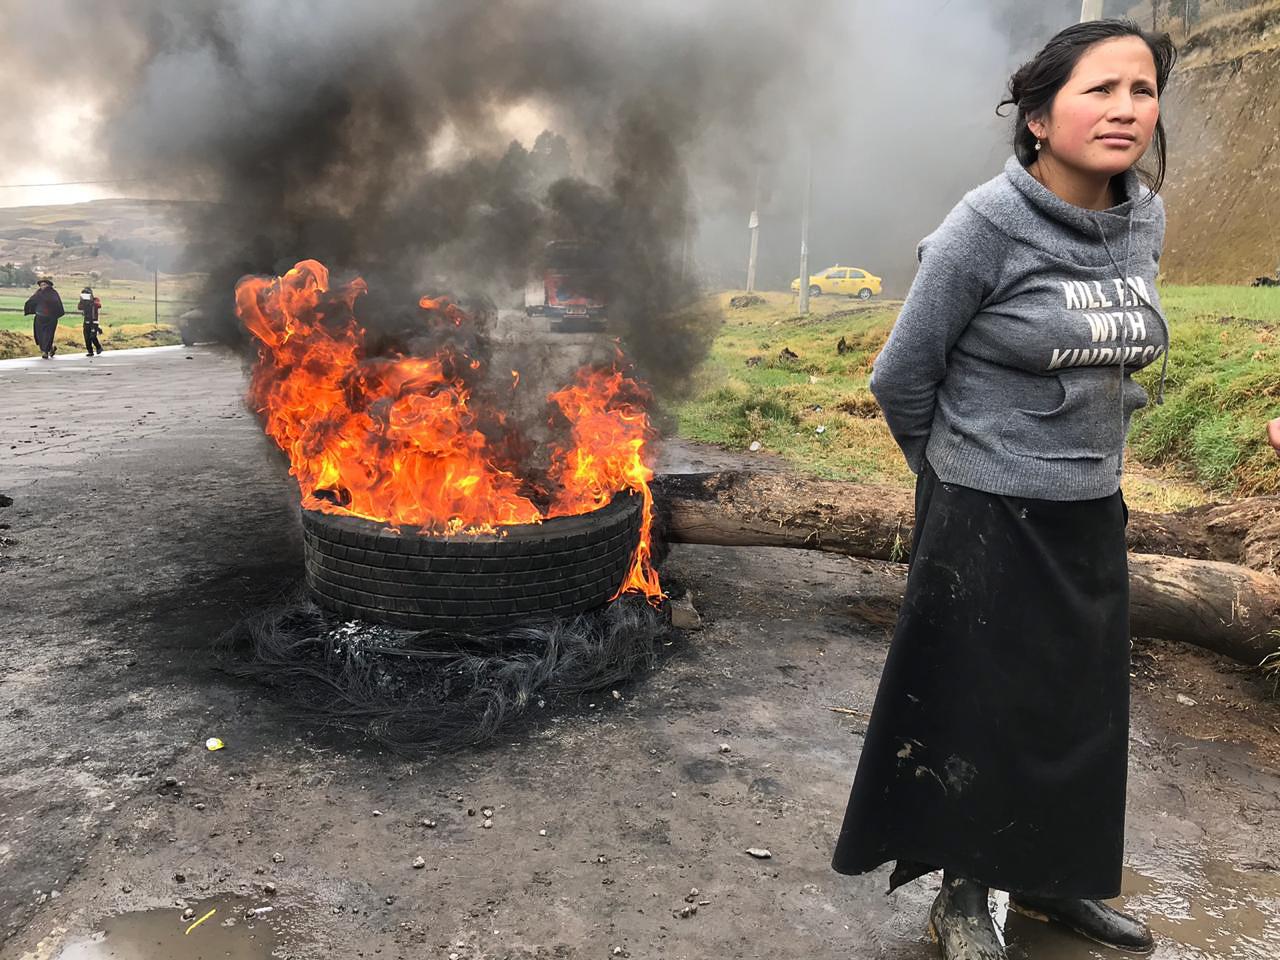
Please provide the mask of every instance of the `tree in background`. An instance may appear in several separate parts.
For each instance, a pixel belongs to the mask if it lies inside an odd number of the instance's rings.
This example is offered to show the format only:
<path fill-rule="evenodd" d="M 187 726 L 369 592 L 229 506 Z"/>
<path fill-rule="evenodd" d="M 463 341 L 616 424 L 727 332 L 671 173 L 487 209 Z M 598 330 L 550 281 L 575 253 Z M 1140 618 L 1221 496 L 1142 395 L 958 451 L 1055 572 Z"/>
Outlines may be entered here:
<path fill-rule="evenodd" d="M 530 153 L 530 160 L 537 181 L 548 184 L 572 175 L 572 159 L 567 142 L 563 136 L 545 129 L 536 139 Z"/>
<path fill-rule="evenodd" d="M 0 286 L 19 287 L 26 287 L 33 286 L 38 278 L 36 273 L 30 265 L 16 265 L 11 262 L 0 265 Z"/>
<path fill-rule="evenodd" d="M 81 234 L 73 232 L 64 228 L 56 232 L 54 236 L 54 242 L 60 246 L 66 248 L 82 244 L 84 239 Z"/>
<path fill-rule="evenodd" d="M 1193 25 L 1199 21 L 1201 15 L 1200 0 L 1168 0 L 1168 13 L 1171 23 L 1182 22 L 1184 26 Z"/>

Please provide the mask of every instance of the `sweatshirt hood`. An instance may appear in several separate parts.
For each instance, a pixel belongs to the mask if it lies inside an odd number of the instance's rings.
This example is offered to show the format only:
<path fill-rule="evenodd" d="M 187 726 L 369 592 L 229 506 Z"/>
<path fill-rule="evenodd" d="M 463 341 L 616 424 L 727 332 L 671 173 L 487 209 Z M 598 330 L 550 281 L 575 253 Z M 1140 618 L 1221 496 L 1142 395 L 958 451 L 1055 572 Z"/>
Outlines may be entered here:
<path fill-rule="evenodd" d="M 1098 211 L 1084 209 L 1064 201 L 1033 177 L 1012 155 L 1006 162 L 1002 174 L 971 191 L 964 199 L 967 205 L 1013 239 L 1053 254 L 1062 254 L 1062 239 L 1074 240 L 1073 247 L 1086 246 L 1094 248 L 1098 256 L 1089 258 L 1091 267 L 1106 265 L 1107 257 L 1099 242 L 1101 236 L 1109 244 L 1126 245 L 1131 227 L 1139 236 L 1150 230 L 1163 234 L 1163 210 L 1158 198 L 1149 201 L 1150 193 L 1132 169 L 1121 176 L 1126 199 L 1114 207 Z M 1063 229 L 1062 236 L 1045 229 L 1046 218 Z"/>

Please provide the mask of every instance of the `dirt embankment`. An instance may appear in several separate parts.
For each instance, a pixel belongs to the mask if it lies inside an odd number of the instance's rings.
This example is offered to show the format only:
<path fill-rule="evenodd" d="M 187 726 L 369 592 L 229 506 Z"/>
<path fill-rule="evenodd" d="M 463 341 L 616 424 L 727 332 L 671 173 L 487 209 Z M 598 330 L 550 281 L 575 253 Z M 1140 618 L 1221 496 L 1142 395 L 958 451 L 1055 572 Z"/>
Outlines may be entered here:
<path fill-rule="evenodd" d="M 1182 56 L 1165 99 L 1164 112 L 1170 141 L 1169 174 L 1164 192 L 1168 213 L 1168 230 L 1163 268 L 1166 279 L 1176 283 L 1247 282 L 1260 275 L 1273 275 L 1280 264 L 1280 3 L 1273 2 L 1205 23 L 1182 44 Z"/>

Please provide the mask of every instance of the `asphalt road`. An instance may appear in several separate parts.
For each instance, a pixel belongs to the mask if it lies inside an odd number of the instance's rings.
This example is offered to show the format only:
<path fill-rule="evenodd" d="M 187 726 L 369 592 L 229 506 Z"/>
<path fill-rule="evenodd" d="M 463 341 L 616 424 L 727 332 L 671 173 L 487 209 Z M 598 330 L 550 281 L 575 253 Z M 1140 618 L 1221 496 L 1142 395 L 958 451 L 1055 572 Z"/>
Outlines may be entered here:
<path fill-rule="evenodd" d="M 886 897 L 886 869 L 860 879 L 835 876 L 827 866 L 885 649 L 885 631 L 850 616 L 862 563 L 783 549 L 676 548 L 663 572 L 690 585 L 706 626 L 679 642 L 655 674 L 536 724 L 488 749 L 444 758 L 404 759 L 315 729 L 288 715 L 265 689 L 220 674 L 208 651 L 218 632 L 295 584 L 301 571 L 295 488 L 245 405 L 241 362 L 206 346 L 0 362 L 0 493 L 14 500 L 0 514 L 0 957 L 88 957 L 84 939 L 117 914 L 156 908 L 175 931 L 183 905 L 198 909 L 229 894 L 274 906 L 276 956 L 316 958 L 399 957 L 925 958 L 934 955 L 922 934 L 937 878 L 925 878 Z M 1151 918 L 1161 938 L 1158 958 L 1258 958 L 1280 956 L 1280 785 L 1267 732 L 1280 718 L 1252 674 L 1201 653 L 1141 643 L 1135 661 L 1127 878 L 1130 907 Z M 1102 957 L 1101 948 L 1014 917 L 1006 928 L 1014 957 Z M 684 446 L 672 458 L 695 470 L 736 459 Z M 491 830 L 466 810 L 493 807 Z M 207 752 L 206 737 L 222 737 L 227 749 Z M 749 847 L 769 848 L 768 861 L 746 855 Z M 681 919 L 690 895 L 699 911 Z"/>

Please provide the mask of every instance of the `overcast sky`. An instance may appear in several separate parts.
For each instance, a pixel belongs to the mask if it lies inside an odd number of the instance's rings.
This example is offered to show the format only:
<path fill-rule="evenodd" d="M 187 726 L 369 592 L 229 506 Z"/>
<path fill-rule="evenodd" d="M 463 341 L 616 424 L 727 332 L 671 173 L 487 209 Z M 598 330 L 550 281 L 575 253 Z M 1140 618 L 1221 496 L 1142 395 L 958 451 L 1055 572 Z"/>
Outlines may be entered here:
<path fill-rule="evenodd" d="M 477 5 L 448 0 L 388 0 L 370 8 L 323 0 L 233 0 L 172 5 L 153 0 L 125 0 L 109 5 L 84 0 L 0 0 L 0 65 L 0 184 L 144 177 L 117 183 L 0 189 L 0 205 L 67 203 L 107 196 L 218 197 L 219 187 L 191 163 L 197 149 L 216 152 L 234 140 L 237 123 L 251 139 L 283 91 L 318 83 L 358 84 L 364 70 L 403 60 L 441 76 L 406 92 L 406 97 L 442 97 L 439 109 L 418 117 L 424 163 L 455 164 L 474 151 L 499 149 L 511 137 L 529 144 L 546 125 L 568 137 L 580 174 L 610 176 L 603 142 L 612 115 L 628 97 L 653 98 L 698 118 L 677 133 L 700 227 L 693 253 L 717 285 L 741 285 L 745 274 L 748 218 L 757 174 L 762 187 L 761 282 L 776 287 L 793 277 L 798 259 L 798 212 L 806 157 L 812 152 L 814 192 L 811 266 L 854 262 L 901 282 L 909 277 L 916 243 L 969 188 L 995 174 L 1008 151 L 1008 123 L 993 116 L 1010 69 L 1080 13 L 1078 0 L 816 0 L 797 4 L 752 0 L 632 0 L 503 0 Z"/>

